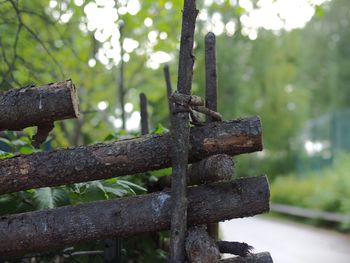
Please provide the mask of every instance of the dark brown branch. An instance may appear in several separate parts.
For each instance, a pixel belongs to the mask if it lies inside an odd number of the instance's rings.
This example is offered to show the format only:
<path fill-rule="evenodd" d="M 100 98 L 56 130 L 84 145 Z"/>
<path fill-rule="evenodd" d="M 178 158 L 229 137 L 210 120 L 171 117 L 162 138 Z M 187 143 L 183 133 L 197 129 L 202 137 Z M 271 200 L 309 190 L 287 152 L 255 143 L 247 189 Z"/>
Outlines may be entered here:
<path fill-rule="evenodd" d="M 263 253 L 252 254 L 246 257 L 236 257 L 224 259 L 220 260 L 220 263 L 273 263 L 273 261 L 270 254 L 267 252 L 261 252 Z"/>
<path fill-rule="evenodd" d="M 216 45 L 215 35 L 210 31 L 205 37 L 205 76 L 206 80 L 205 85 L 206 85 L 205 92 L 205 107 L 201 107 L 199 111 L 200 111 L 206 115 L 206 121 L 209 122 L 218 121 L 222 120 L 222 116 L 217 111 L 217 85 L 216 62 L 216 50 L 215 43 Z M 210 236 L 215 240 L 219 239 L 219 228 L 218 223 L 207 224 L 207 229 Z"/>
<path fill-rule="evenodd" d="M 220 251 L 220 253 L 225 253 L 237 255 L 243 257 L 245 257 L 249 255 L 253 249 L 253 247 L 243 242 L 237 242 L 221 241 L 217 241 L 217 244 Z"/>
<path fill-rule="evenodd" d="M 27 127 L 45 125 L 45 124 L 59 120 L 71 118 L 76 118 L 79 116 L 78 97 L 77 98 L 75 87 L 71 80 L 47 85 L 39 87 L 34 87 L 30 86 L 19 89 L 11 90 L 3 94 L 0 94 L 0 130 L 19 130 Z"/>
<path fill-rule="evenodd" d="M 172 167 L 173 171 L 172 180 L 172 206 L 170 238 L 170 263 L 175 263 L 184 262 L 186 257 L 184 248 L 187 225 L 187 202 L 186 193 L 187 179 L 186 175 L 188 160 L 189 136 L 190 132 L 189 121 L 189 116 L 188 112 L 178 112 L 172 115 L 171 122 L 172 146 Z M 181 33 L 178 72 L 177 90 L 180 94 L 191 95 L 192 77 L 193 73 L 194 57 L 192 53 L 196 18 L 198 13 L 195 0 L 184 0 L 184 5 L 182 17 L 182 28 Z"/>
<path fill-rule="evenodd" d="M 144 135 L 148 134 L 149 132 L 148 123 L 148 119 L 147 102 L 147 98 L 145 94 L 144 93 L 140 93 L 140 105 L 141 123 L 141 134 Z"/>
<path fill-rule="evenodd" d="M 194 110 L 204 114 L 213 121 L 222 121 L 222 119 L 223 119 L 221 114 L 208 108 L 201 106 L 194 106 L 193 109 Z"/>
<path fill-rule="evenodd" d="M 206 83 L 206 90 L 205 95 L 206 99 L 206 108 L 207 108 L 215 112 L 217 111 L 217 81 L 216 64 L 215 35 L 210 31 L 205 38 L 205 61 Z M 207 115 L 207 121 L 216 121 L 218 120 L 209 115 Z"/>
<path fill-rule="evenodd" d="M 119 91 L 119 102 L 121 111 L 122 127 L 125 131 L 126 125 L 126 119 L 124 105 L 125 107 L 125 96 L 124 77 L 124 58 L 123 60 L 124 52 L 123 44 L 124 38 L 124 34 L 123 36 L 124 28 L 124 23 L 122 20 L 119 25 L 120 39 L 119 37 L 120 43 L 120 64 L 119 79 L 118 83 Z"/>
<path fill-rule="evenodd" d="M 69 206 L 48 210 L 31 212 L 14 215 L 0 217 L 0 257 L 11 256 L 16 256 L 27 253 L 48 250 L 91 240 L 100 240 L 117 236 L 121 237 L 169 229 L 170 225 L 171 197 L 171 192 L 160 192 L 151 194 L 113 200 L 94 202 L 73 206 Z M 265 212 L 269 210 L 269 189 L 267 180 L 265 176 L 238 179 L 232 182 L 220 183 L 206 186 L 190 187 L 188 191 L 188 225 L 195 225 L 249 216 Z"/>
<path fill-rule="evenodd" d="M 220 254 L 219 249 L 215 241 L 211 238 L 209 236 L 205 228 L 201 227 L 193 227 L 188 230 L 185 245 L 187 257 L 190 263 L 218 263 L 220 259 Z"/>
<path fill-rule="evenodd" d="M 173 92 L 172 89 L 171 79 L 170 76 L 169 65 L 166 64 L 164 67 L 164 75 L 166 83 L 167 94 L 169 110 L 169 115 L 171 116 L 173 111 L 172 108 L 172 102 L 170 101 L 170 97 Z"/>
<path fill-rule="evenodd" d="M 138 138 L 109 143 L 104 143 L 88 146 L 83 146 L 66 149 L 37 153 L 29 155 L 21 155 L 6 159 L 0 160 L 0 194 L 35 188 L 82 182 L 150 171 L 171 166 L 170 150 L 171 139 L 169 134 L 146 136 Z M 218 122 L 199 127 L 191 128 L 190 141 L 189 162 L 195 162 L 215 154 L 224 154 L 235 155 L 262 150 L 260 118 L 254 117 L 228 122 Z"/>

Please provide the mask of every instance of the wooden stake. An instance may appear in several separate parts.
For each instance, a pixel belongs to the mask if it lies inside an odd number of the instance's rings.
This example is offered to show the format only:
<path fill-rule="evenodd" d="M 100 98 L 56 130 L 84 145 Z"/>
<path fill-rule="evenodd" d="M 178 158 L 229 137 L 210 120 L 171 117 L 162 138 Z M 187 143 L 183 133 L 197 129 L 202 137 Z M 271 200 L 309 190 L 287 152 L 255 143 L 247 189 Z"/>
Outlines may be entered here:
<path fill-rule="evenodd" d="M 217 84 L 216 61 L 216 52 L 215 47 L 216 39 L 214 33 L 210 32 L 205 36 L 205 65 L 206 87 L 205 94 L 206 108 L 215 112 L 217 111 Z M 207 229 L 209 234 L 213 239 L 218 240 L 219 238 L 219 227 L 218 223 L 207 224 Z M 206 115 L 207 122 L 216 121 L 219 120 L 210 115 Z"/>
<path fill-rule="evenodd" d="M 148 134 L 149 133 L 148 120 L 147 101 L 147 98 L 145 94 L 144 93 L 140 93 L 140 105 L 141 123 L 141 134 L 144 135 Z"/>
<path fill-rule="evenodd" d="M 170 263 L 180 263 L 185 261 L 186 255 L 184 245 L 187 226 L 187 202 L 186 193 L 187 179 L 186 175 L 188 160 L 189 134 L 189 116 L 188 112 L 180 111 L 172 115 L 171 127 L 172 141 L 172 166 L 173 170 L 171 198 L 172 202 L 171 222 L 170 241 Z M 180 46 L 177 89 L 180 94 L 190 95 L 191 91 L 194 57 L 192 53 L 196 18 L 198 13 L 195 0 L 185 0 L 182 19 L 182 26 Z"/>

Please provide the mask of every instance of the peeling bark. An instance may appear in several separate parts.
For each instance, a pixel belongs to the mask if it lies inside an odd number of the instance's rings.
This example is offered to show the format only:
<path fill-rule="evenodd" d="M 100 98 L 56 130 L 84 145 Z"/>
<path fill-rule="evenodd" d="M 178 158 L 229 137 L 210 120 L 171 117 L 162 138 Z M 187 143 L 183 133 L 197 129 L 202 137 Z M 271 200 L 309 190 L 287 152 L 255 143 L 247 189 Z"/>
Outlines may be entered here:
<path fill-rule="evenodd" d="M 82 146 L 73 148 L 37 153 L 29 155 L 21 155 L 6 159 L 0 160 L 0 194 L 35 188 L 61 185 L 108 178 L 160 169 L 171 166 L 170 149 L 170 134 L 154 136 L 146 136 L 138 138 L 110 143 L 104 143 L 88 146 Z M 212 123 L 202 127 L 195 127 L 191 129 L 190 139 L 189 162 L 198 161 L 211 155 L 224 153 L 234 155 L 262 150 L 261 125 L 258 117 L 232 121 Z"/>
<path fill-rule="evenodd" d="M 20 130 L 27 127 L 36 126 L 44 126 L 48 123 L 52 123 L 58 120 L 73 118 L 77 118 L 79 115 L 79 110 L 78 99 L 75 87 L 71 80 L 50 84 L 38 87 L 30 86 L 19 89 L 11 90 L 2 94 L 0 92 L 0 130 Z"/>
<path fill-rule="evenodd" d="M 150 194 L 113 200 L 94 202 L 73 206 L 69 206 L 48 210 L 31 212 L 0 217 L 0 260 L 6 256 L 17 256 L 27 253 L 54 249 L 90 240 L 104 239 L 117 236 L 127 236 L 170 229 L 171 193 L 165 191 Z M 188 188 L 188 222 L 190 226 L 255 215 L 269 210 L 269 186 L 265 176 L 238 179 L 232 182 L 219 183 Z"/>

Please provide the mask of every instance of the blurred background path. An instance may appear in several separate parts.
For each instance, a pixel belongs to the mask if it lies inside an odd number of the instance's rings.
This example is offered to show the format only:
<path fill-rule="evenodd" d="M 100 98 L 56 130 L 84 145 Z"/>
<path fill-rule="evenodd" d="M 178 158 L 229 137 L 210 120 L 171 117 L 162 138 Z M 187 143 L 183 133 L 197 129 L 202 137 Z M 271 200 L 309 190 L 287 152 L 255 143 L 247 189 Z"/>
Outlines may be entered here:
<path fill-rule="evenodd" d="M 254 252 L 259 252 L 266 251 L 270 252 L 275 263 L 350 263 L 350 236 L 333 231 L 288 221 L 260 216 L 257 216 L 252 218 L 236 219 L 220 223 L 220 230 L 222 234 L 223 240 L 245 242 L 251 245 L 255 248 Z"/>

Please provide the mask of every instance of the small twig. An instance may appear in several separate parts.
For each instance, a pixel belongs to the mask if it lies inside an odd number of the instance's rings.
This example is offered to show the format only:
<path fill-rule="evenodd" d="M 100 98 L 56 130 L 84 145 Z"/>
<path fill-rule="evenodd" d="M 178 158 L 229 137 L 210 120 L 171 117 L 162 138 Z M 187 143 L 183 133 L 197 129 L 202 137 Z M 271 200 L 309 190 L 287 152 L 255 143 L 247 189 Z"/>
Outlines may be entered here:
<path fill-rule="evenodd" d="M 219 113 L 208 108 L 201 106 L 193 106 L 192 109 L 201 113 L 205 114 L 205 115 L 210 117 L 213 121 L 222 121 L 222 115 Z"/>

